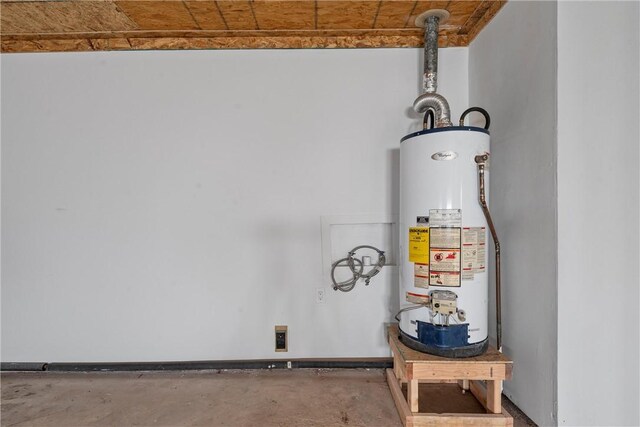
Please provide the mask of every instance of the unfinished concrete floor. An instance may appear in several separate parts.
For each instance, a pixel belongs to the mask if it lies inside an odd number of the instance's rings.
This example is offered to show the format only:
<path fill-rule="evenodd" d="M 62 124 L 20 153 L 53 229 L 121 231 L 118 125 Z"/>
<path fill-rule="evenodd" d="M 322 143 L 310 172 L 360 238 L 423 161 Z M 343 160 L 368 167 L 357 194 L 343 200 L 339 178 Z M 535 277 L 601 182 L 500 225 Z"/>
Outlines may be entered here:
<path fill-rule="evenodd" d="M 1 373 L 1 426 L 125 426 L 144 425 L 173 426 L 369 426 L 402 427 L 382 370 L 365 369 L 333 370 L 300 369 L 290 370 L 203 371 L 78 373 L 32 372 Z M 510 408 L 516 426 L 531 425 Z M 424 393 L 432 393 L 425 388 Z"/>

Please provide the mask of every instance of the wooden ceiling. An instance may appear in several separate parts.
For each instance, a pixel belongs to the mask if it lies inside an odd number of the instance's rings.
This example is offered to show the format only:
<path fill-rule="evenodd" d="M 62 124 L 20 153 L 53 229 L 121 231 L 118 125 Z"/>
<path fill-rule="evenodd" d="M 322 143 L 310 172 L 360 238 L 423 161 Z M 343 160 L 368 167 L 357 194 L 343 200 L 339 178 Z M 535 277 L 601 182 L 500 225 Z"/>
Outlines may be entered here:
<path fill-rule="evenodd" d="M 2 52 L 96 51 L 105 50 L 260 48 L 350 48 L 373 47 L 417 47 L 422 45 L 422 30 L 414 26 L 415 17 L 428 9 L 447 9 L 452 17 L 440 27 L 440 47 L 466 46 L 504 5 L 503 1 L 343 0 L 142 0 L 1 0 L 0 43 Z"/>

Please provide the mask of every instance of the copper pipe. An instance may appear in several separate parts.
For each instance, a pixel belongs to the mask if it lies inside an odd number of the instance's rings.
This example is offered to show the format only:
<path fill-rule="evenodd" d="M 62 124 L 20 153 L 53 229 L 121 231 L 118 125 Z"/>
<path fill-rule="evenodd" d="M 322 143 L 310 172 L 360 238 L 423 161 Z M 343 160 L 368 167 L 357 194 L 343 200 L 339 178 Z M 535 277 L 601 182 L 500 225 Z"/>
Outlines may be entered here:
<path fill-rule="evenodd" d="M 486 154 L 475 156 L 475 161 L 478 167 L 479 189 L 479 201 L 481 206 L 489 228 L 494 242 L 495 252 L 496 278 L 495 282 L 496 302 L 496 338 L 498 351 L 502 352 L 502 336 L 501 313 L 501 281 L 500 246 L 496 230 L 487 205 L 485 193 L 485 166 L 489 156 L 486 152 Z"/>

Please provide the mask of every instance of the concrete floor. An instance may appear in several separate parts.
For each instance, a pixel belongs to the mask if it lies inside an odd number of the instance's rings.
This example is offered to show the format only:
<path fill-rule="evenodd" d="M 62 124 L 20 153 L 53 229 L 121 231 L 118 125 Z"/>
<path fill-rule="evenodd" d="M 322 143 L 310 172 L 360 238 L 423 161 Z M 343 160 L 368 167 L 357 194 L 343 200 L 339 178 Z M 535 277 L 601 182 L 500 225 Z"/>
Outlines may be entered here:
<path fill-rule="evenodd" d="M 149 372 L 73 373 L 39 372 L 3 372 L 1 378 L 1 426 L 127 426 L 144 425 L 173 426 L 367 426 L 401 427 L 401 423 L 388 388 L 383 370 L 350 369 L 338 370 L 297 369 L 293 370 L 276 370 Z M 516 426 L 532 425 L 510 405 L 507 409 L 514 417 Z M 460 395 L 456 385 L 443 396 L 443 402 L 451 403 L 451 397 Z M 433 390 L 421 387 L 421 395 L 433 402 Z M 475 404 L 468 401 L 465 407 L 470 408 Z"/>

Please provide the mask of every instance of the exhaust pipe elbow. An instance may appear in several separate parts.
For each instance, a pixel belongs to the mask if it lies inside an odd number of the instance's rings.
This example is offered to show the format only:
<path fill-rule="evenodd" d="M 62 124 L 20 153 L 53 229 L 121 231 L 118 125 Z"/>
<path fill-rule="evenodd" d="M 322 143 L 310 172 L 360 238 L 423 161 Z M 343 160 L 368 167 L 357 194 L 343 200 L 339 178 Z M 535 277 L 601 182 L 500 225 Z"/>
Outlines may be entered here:
<path fill-rule="evenodd" d="M 436 119 L 435 127 L 444 127 L 453 126 L 450 117 L 450 108 L 446 99 L 442 96 L 436 93 L 424 93 L 417 98 L 414 102 L 413 107 L 417 113 L 422 114 L 431 108 L 435 111 Z"/>

